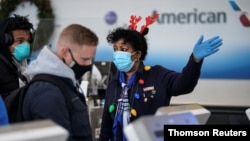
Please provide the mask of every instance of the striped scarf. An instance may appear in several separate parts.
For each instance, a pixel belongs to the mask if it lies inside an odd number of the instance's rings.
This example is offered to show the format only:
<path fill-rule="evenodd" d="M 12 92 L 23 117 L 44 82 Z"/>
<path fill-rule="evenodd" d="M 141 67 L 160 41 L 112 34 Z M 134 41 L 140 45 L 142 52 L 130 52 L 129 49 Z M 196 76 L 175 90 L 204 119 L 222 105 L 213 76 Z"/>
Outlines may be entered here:
<path fill-rule="evenodd" d="M 136 77 L 136 73 L 133 74 L 129 80 L 127 85 L 125 82 L 125 78 L 124 73 L 120 72 L 119 79 L 122 86 L 122 92 L 119 99 L 118 98 L 118 103 L 116 112 L 113 125 L 114 141 L 117 141 L 116 136 L 118 132 L 118 123 L 122 128 L 123 130 L 130 122 L 130 105 L 128 97 L 128 91 L 132 85 L 135 80 Z M 122 130 L 123 137 L 123 141 L 127 141 L 127 140 Z"/>

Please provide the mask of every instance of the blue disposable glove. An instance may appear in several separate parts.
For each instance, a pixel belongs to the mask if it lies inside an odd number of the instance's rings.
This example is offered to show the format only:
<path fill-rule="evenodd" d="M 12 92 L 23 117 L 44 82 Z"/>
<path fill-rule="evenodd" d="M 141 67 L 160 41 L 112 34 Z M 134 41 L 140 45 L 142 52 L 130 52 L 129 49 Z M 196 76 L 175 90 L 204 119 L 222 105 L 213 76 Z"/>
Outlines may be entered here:
<path fill-rule="evenodd" d="M 204 37 L 203 36 L 202 34 L 201 36 L 195 45 L 193 50 L 193 54 L 196 59 L 201 60 L 210 55 L 215 53 L 215 52 L 219 51 L 219 47 L 222 45 L 222 40 L 219 36 L 215 36 L 203 42 L 202 42 Z"/>

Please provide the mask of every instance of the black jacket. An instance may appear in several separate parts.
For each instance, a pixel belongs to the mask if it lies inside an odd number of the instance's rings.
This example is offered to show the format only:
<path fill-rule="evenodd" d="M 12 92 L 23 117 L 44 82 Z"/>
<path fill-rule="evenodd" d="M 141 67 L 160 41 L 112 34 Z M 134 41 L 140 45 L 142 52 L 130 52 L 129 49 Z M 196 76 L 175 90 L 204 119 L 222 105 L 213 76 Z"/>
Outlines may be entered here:
<path fill-rule="evenodd" d="M 12 56 L 9 50 L 8 49 L 8 45 L 5 44 L 5 31 L 10 20 L 9 18 L 2 18 L 4 19 L 0 19 L 0 94 L 2 94 L 16 89 L 19 88 L 19 80 L 17 69 L 13 62 Z"/>
<path fill-rule="evenodd" d="M 16 89 L 19 88 L 19 81 L 18 72 L 16 67 L 11 61 L 6 58 L 0 53 L 0 94 L 2 94 Z"/>

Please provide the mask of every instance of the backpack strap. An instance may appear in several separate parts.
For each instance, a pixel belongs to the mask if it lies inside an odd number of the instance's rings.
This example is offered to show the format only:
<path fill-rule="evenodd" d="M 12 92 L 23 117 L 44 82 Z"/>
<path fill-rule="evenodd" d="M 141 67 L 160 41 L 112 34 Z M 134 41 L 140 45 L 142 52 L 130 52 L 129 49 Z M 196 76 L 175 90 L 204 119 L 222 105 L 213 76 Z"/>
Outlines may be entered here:
<path fill-rule="evenodd" d="M 29 85 L 34 82 L 37 81 L 45 81 L 53 84 L 59 88 L 63 94 L 65 99 L 66 105 L 69 112 L 69 117 L 71 121 L 71 116 L 72 102 L 71 98 L 68 94 L 66 89 L 64 88 L 62 83 L 61 80 L 58 79 L 51 75 L 47 74 L 40 74 L 35 76 L 34 76 L 30 83 L 29 84 Z"/>

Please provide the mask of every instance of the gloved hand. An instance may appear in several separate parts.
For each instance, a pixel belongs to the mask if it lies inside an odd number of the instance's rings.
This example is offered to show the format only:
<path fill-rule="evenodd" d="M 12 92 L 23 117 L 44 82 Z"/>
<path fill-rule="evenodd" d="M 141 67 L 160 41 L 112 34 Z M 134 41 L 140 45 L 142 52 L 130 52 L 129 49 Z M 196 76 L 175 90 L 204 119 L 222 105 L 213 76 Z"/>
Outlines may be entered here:
<path fill-rule="evenodd" d="M 219 36 L 215 36 L 203 42 L 202 42 L 204 37 L 203 36 L 202 34 L 201 36 L 195 45 L 193 49 L 193 54 L 196 59 L 201 60 L 210 55 L 215 53 L 215 52 L 219 51 L 219 48 L 222 44 L 222 40 Z"/>

